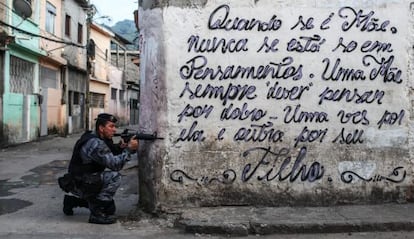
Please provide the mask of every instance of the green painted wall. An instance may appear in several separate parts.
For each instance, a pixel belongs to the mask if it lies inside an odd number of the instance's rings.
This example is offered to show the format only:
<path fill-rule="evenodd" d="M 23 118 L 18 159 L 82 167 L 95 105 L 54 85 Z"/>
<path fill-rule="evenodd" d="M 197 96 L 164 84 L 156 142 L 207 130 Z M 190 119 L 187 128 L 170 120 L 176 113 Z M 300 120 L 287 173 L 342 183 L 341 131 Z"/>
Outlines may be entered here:
<path fill-rule="evenodd" d="M 9 144 L 24 142 L 33 140 L 38 137 L 40 113 L 37 93 L 39 92 L 39 68 L 38 57 L 41 53 L 39 46 L 39 37 L 35 37 L 40 33 L 39 27 L 36 22 L 38 22 L 36 14 L 32 18 L 24 20 L 15 15 L 12 18 L 12 24 L 16 27 L 24 31 L 14 30 L 13 31 L 13 35 L 15 35 L 15 43 L 9 45 L 8 50 L 5 55 L 5 81 L 3 103 L 3 109 L 4 135 L 7 137 L 6 142 Z M 34 70 L 33 93 L 28 95 L 10 92 L 10 56 L 14 56 L 33 63 L 34 65 Z M 34 34 L 32 35 L 22 32 L 25 31 Z"/>

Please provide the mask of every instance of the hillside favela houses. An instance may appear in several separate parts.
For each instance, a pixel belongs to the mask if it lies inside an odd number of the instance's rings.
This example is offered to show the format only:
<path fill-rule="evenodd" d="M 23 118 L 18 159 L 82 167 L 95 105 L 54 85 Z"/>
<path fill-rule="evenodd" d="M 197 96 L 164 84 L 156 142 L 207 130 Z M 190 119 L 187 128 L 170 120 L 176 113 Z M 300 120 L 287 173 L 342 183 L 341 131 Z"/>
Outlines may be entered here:
<path fill-rule="evenodd" d="M 139 85 L 138 81 L 139 67 L 131 62 L 128 57 L 132 53 L 123 46 L 125 42 L 116 40 L 122 37 L 103 27 L 93 22 L 96 11 L 95 7 L 85 0 L 41 0 L 37 1 L 17 0 L 10 1 L 0 0 L 0 146 L 15 144 L 36 140 L 40 137 L 51 135 L 65 135 L 80 132 L 90 128 L 97 113 L 105 111 L 116 114 L 124 125 L 130 124 L 132 114 L 132 124 L 138 123 L 136 117 L 137 113 Z M 122 64 L 116 65 L 111 62 L 119 62 L 124 56 L 125 60 Z M 111 54 L 111 44 L 113 49 L 120 49 L 115 54 Z M 118 60 L 110 59 L 117 56 Z"/>

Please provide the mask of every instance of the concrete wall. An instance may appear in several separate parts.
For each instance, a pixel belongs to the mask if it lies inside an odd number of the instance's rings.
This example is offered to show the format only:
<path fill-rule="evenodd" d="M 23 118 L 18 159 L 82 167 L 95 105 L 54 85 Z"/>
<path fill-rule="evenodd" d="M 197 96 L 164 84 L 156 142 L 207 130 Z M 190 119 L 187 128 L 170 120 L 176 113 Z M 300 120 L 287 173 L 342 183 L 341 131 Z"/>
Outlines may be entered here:
<path fill-rule="evenodd" d="M 126 88 L 123 84 L 123 74 L 124 74 L 122 70 L 112 65 L 110 65 L 108 69 L 108 77 L 110 82 L 109 95 L 109 113 L 116 115 L 119 120 L 119 125 L 125 125 L 128 121 L 129 115 L 129 111 L 127 101 L 127 93 Z M 112 88 L 117 89 L 116 95 L 116 99 L 112 99 L 111 92 Z M 120 101 L 120 94 L 121 90 L 124 90 L 124 99 Z"/>
<path fill-rule="evenodd" d="M 43 0 L 44 1 L 40 1 L 40 18 L 39 25 L 41 29 L 46 29 L 46 10 L 47 2 L 53 5 L 56 9 L 55 24 L 54 33 L 50 33 L 45 30 L 40 33 L 47 38 L 52 38 L 56 37 L 63 38 L 63 31 L 61 23 L 65 21 L 65 16 L 62 12 L 62 1 L 56 0 L 47 1 Z M 62 57 L 62 53 L 64 53 L 65 46 L 64 44 L 55 42 L 41 38 L 39 43 L 41 50 L 45 51 L 45 53 L 49 59 L 55 61 L 63 65 L 66 64 L 66 60 Z"/>
<path fill-rule="evenodd" d="M 36 94 L 39 92 L 39 66 L 37 60 L 37 56 L 29 54 L 24 51 L 20 51 L 25 48 L 16 48 L 14 45 L 9 48 L 10 50 L 6 52 L 5 59 L 5 83 L 3 103 L 3 129 L 7 144 L 12 144 L 26 142 L 36 139 L 38 137 L 39 125 L 39 100 Z M 22 88 L 34 93 L 13 93 L 10 89 L 10 57 L 14 56 L 33 64 L 33 82 L 32 84 L 33 88 L 30 87 L 30 84 L 22 84 Z"/>
<path fill-rule="evenodd" d="M 47 89 L 48 93 L 48 97 L 55 100 L 48 100 L 47 104 L 48 110 L 48 116 L 47 121 L 48 125 L 47 125 L 49 129 L 53 129 L 55 128 L 59 129 L 59 133 L 62 128 L 63 128 L 61 114 L 61 106 L 60 101 L 61 95 L 62 93 L 60 89 L 55 89 L 49 88 Z"/>
<path fill-rule="evenodd" d="M 6 0 L 0 0 L 0 19 L 3 21 L 5 21 L 7 17 L 8 13 L 6 6 L 7 6 L 6 4 Z M 4 31 L 3 27 L 2 26 L 1 30 Z"/>
<path fill-rule="evenodd" d="M 68 41 L 69 41 L 78 45 L 78 46 L 67 46 L 64 49 L 64 57 L 69 62 L 67 63 L 78 68 L 86 70 L 87 59 L 86 52 L 86 48 L 78 47 L 79 46 L 84 46 L 86 45 L 87 31 L 87 17 L 86 12 L 77 1 L 71 0 L 65 0 L 63 4 L 62 23 L 61 21 L 63 32 L 65 27 L 65 16 L 66 14 L 71 17 L 70 36 L 66 36 L 65 32 L 63 34 L 63 38 Z M 78 24 L 81 24 L 83 30 L 82 37 L 82 42 L 78 44 Z"/>
<path fill-rule="evenodd" d="M 413 200 L 413 171 L 412 76 L 413 14 L 411 2 L 404 0 L 384 1 L 304 1 L 241 0 L 237 1 L 140 1 L 139 18 L 141 38 L 141 99 L 140 126 L 142 131 L 155 131 L 166 140 L 140 143 L 140 205 L 150 210 L 173 206 L 238 205 L 320 205 Z"/>
<path fill-rule="evenodd" d="M 98 114 L 105 112 L 108 112 L 109 108 L 110 94 L 110 84 L 108 74 L 110 62 L 110 40 L 114 33 L 112 33 L 102 27 L 92 23 L 90 33 L 93 40 L 95 44 L 95 55 L 94 59 L 91 59 L 91 72 L 89 84 L 89 91 L 95 93 L 104 94 L 104 108 L 90 106 L 89 111 L 89 129 L 94 129 L 95 124 L 95 120 Z"/>
<path fill-rule="evenodd" d="M 38 137 L 39 127 L 39 103 L 37 94 L 39 93 L 39 69 L 38 58 L 41 54 L 39 47 L 39 38 L 35 37 L 28 37 L 28 35 L 18 31 L 13 31 L 14 42 L 7 45 L 7 49 L 4 60 L 4 84 L 3 107 L 3 128 L 5 139 L 4 141 L 10 144 L 25 142 L 33 140 Z M 8 23 L 34 35 L 39 35 L 40 31 L 38 27 L 39 17 L 39 2 L 32 3 L 33 13 L 29 19 L 24 20 L 14 12 L 6 17 Z M 29 62 L 33 64 L 33 69 L 29 69 L 25 67 L 16 66 L 16 69 L 11 69 L 10 62 L 11 56 L 19 58 L 24 61 Z M 13 71 L 16 77 L 21 77 L 22 80 L 16 84 L 11 82 L 10 75 Z M 33 70 L 33 78 L 25 81 L 24 77 L 32 70 Z M 16 89 L 17 87 L 19 93 L 12 92 L 11 87 L 12 83 Z M 19 76 L 15 73 L 20 72 Z"/>
<path fill-rule="evenodd" d="M 103 108 L 90 106 L 89 111 L 89 130 L 94 130 L 95 128 L 95 120 L 100 113 L 108 112 L 110 95 L 109 84 L 108 82 L 93 81 L 91 80 L 89 84 L 90 84 L 90 92 L 106 95 L 104 97 L 104 106 Z"/>
<path fill-rule="evenodd" d="M 91 39 L 93 39 L 95 43 L 95 58 L 93 63 L 94 65 L 94 70 L 93 75 L 99 80 L 104 81 L 108 81 L 108 67 L 110 63 L 110 39 L 115 35 L 104 28 L 94 24 L 92 24 L 91 29 Z"/>
<path fill-rule="evenodd" d="M 61 118 L 61 114 L 65 107 L 61 105 L 62 93 L 62 89 L 61 68 L 58 64 L 57 67 L 52 60 L 47 58 L 43 58 L 43 59 L 39 61 L 40 66 L 47 68 L 55 73 L 56 73 L 56 80 L 55 85 L 50 85 L 47 83 L 41 81 L 46 81 L 46 77 L 54 77 L 51 76 L 39 74 L 41 91 L 40 90 L 40 94 L 43 95 L 42 104 L 43 104 L 40 108 L 41 113 L 40 120 L 44 116 L 46 116 L 45 122 L 47 127 L 46 129 L 52 133 L 57 133 L 54 131 L 62 132 L 64 131 L 65 123 L 67 123 L 63 120 L 67 117 Z M 46 110 L 46 114 L 42 115 L 44 110 Z M 46 109 L 42 109 L 43 106 Z"/>
<path fill-rule="evenodd" d="M 57 88 L 43 88 L 42 86 L 45 80 L 41 75 L 39 80 L 41 87 L 40 95 L 42 93 L 43 101 L 40 107 L 40 136 L 44 136 L 50 134 L 54 134 L 58 132 L 61 134 L 65 134 L 67 121 L 67 116 L 61 117 L 64 110 L 66 113 L 66 105 L 62 103 L 62 97 L 64 94 L 62 91 L 63 80 L 61 76 L 63 75 L 62 66 L 67 64 L 67 60 L 62 57 L 66 45 L 41 38 L 39 40 L 39 46 L 44 55 L 39 60 L 39 65 L 57 71 L 58 76 Z M 39 1 L 40 6 L 39 9 L 39 27 L 44 30 L 40 31 L 40 33 L 43 37 L 54 39 L 58 38 L 63 39 L 63 31 L 61 23 L 65 20 L 65 15 L 61 13 L 63 12 L 62 1 L 56 0 L 46 1 L 48 0 Z M 56 12 L 53 31 L 49 32 L 46 30 L 47 10 L 47 3 L 52 4 L 55 8 Z"/>

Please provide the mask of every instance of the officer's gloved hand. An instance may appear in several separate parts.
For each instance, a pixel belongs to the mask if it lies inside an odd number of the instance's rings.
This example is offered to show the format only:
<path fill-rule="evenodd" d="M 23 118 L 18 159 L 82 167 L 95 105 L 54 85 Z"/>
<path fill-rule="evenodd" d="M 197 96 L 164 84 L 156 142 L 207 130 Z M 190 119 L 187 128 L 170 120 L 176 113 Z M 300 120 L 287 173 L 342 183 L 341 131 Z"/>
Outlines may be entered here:
<path fill-rule="evenodd" d="M 133 136 L 128 143 L 128 148 L 130 151 L 131 152 L 136 151 L 138 149 L 139 143 L 137 139 L 136 140 L 136 136 Z"/>

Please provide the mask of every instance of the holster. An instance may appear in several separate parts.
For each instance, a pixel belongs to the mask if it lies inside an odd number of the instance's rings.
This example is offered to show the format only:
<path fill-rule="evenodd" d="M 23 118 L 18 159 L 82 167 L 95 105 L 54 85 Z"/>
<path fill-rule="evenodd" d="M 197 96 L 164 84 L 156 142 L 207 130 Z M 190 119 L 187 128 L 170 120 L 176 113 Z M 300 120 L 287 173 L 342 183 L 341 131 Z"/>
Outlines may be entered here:
<path fill-rule="evenodd" d="M 67 173 L 61 177 L 58 178 L 58 184 L 59 186 L 63 191 L 68 193 L 69 192 L 73 191 L 75 188 L 75 183 L 74 179 L 72 175 L 68 173 Z"/>
<path fill-rule="evenodd" d="M 76 180 L 77 182 L 76 184 L 78 188 L 82 191 L 85 197 L 92 196 L 98 194 L 101 190 L 103 186 L 103 183 L 100 172 L 96 172 L 98 173 L 89 174 L 85 174 L 79 179 L 81 180 Z"/>

